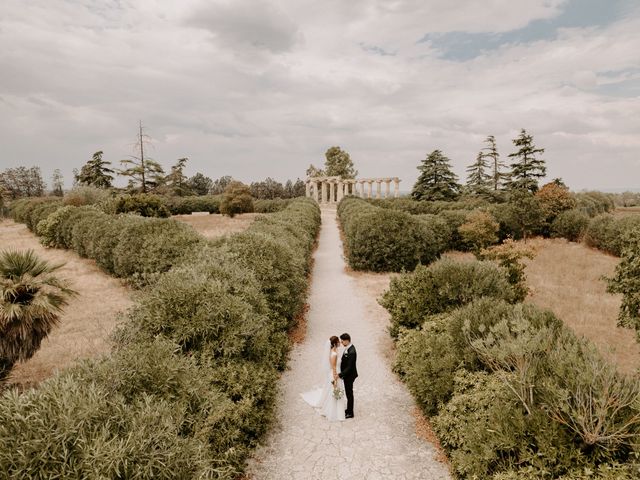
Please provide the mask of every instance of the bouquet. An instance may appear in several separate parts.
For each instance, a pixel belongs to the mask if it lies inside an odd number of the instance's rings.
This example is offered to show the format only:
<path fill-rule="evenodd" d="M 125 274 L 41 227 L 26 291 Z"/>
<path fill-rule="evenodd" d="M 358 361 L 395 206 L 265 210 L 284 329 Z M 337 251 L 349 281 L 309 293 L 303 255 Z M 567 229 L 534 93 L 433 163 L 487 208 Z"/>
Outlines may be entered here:
<path fill-rule="evenodd" d="M 333 381 L 335 382 L 332 382 L 333 386 L 333 395 L 334 399 L 338 400 L 342 398 L 344 396 L 344 392 L 340 387 L 338 383 L 338 382 Z"/>

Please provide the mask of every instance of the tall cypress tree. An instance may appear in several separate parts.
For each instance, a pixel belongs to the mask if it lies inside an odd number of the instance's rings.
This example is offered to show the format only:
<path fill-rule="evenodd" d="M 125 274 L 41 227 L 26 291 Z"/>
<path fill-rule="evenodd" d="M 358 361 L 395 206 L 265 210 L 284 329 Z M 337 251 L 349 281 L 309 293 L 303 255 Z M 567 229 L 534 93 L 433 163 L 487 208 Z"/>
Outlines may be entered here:
<path fill-rule="evenodd" d="M 538 190 L 538 179 L 543 178 L 546 174 L 546 169 L 545 160 L 535 157 L 539 154 L 544 153 L 544 148 L 536 148 L 533 142 L 533 136 L 526 133 L 525 129 L 522 129 L 520 134 L 517 138 L 513 140 L 514 145 L 520 149 L 508 156 L 515 161 L 510 165 L 511 169 L 510 178 L 507 186 L 511 190 L 527 190 L 534 193 Z"/>
<path fill-rule="evenodd" d="M 495 138 L 493 135 L 489 135 L 486 139 L 487 147 L 483 148 L 483 156 L 489 160 L 491 167 L 491 175 L 492 189 L 497 192 L 509 176 L 501 170 L 505 167 L 505 164 L 500 161 Z"/>
<path fill-rule="evenodd" d="M 481 152 L 479 152 L 475 162 L 466 168 L 467 176 L 466 187 L 469 192 L 474 194 L 481 195 L 488 193 L 492 187 L 492 176 L 486 172 L 488 165 L 485 155 Z"/>
<path fill-rule="evenodd" d="M 452 200 L 456 198 L 459 192 L 460 186 L 457 182 L 457 177 L 451 169 L 450 159 L 443 155 L 440 150 L 434 150 L 417 168 L 421 173 L 412 190 L 412 197 L 417 200 Z"/>

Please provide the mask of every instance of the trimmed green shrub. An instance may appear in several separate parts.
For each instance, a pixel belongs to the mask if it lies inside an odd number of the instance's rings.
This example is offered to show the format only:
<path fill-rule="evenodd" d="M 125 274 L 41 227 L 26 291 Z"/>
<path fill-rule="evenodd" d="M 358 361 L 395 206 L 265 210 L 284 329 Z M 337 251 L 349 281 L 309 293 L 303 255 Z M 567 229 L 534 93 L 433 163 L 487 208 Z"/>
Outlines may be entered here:
<path fill-rule="evenodd" d="M 428 316 L 443 313 L 465 305 L 480 297 L 491 297 L 497 300 L 511 300 L 514 294 L 507 280 L 507 271 L 490 262 L 457 262 L 446 257 L 428 266 L 419 265 L 414 271 L 392 279 L 389 290 L 381 297 L 380 304 L 391 313 L 391 325 L 390 330 L 393 336 L 397 336 L 400 327 L 415 328 L 420 327 Z"/>
<path fill-rule="evenodd" d="M 72 206 L 65 206 L 59 208 L 38 223 L 35 233 L 40 237 L 40 241 L 44 246 L 58 248 L 65 248 L 60 232 L 60 227 L 66 218 L 76 208 Z"/>
<path fill-rule="evenodd" d="M 582 192 L 573 194 L 576 201 L 576 208 L 590 217 L 596 216 L 600 214 L 609 212 L 615 209 L 615 204 L 611 195 L 600 192 L 593 191 L 591 192 Z"/>
<path fill-rule="evenodd" d="M 169 210 L 172 215 L 177 215 L 190 214 L 194 212 L 208 212 L 211 214 L 216 214 L 220 213 L 220 205 L 222 197 L 219 195 L 204 195 L 202 196 L 188 196 L 180 197 L 176 196 L 170 197 L 164 197 L 164 201 Z"/>
<path fill-rule="evenodd" d="M 281 211 L 285 209 L 292 201 L 292 199 L 283 199 L 277 198 L 275 199 L 259 199 L 254 201 L 254 211 L 257 213 L 273 213 Z"/>
<path fill-rule="evenodd" d="M 338 213 L 344 231 L 345 249 L 350 267 L 359 270 L 384 271 L 412 270 L 419 263 L 430 263 L 440 255 L 441 244 L 434 228 L 430 227 L 427 223 L 404 212 L 375 207 L 360 199 L 346 198 L 339 204 Z"/>
<path fill-rule="evenodd" d="M 163 202 L 161 197 L 155 195 L 142 193 L 140 194 L 122 196 L 117 198 L 115 204 L 115 214 L 126 213 L 131 213 L 145 217 L 157 217 L 164 218 L 168 217 L 172 214 Z"/>
<path fill-rule="evenodd" d="M 579 209 L 572 209 L 560 213 L 553 221 L 551 227 L 551 233 L 552 237 L 561 237 L 573 242 L 577 242 L 581 239 L 589 224 L 589 217 Z"/>
<path fill-rule="evenodd" d="M 88 205 L 94 205 L 99 206 L 109 201 L 112 197 L 112 191 L 108 189 L 79 185 L 64 194 L 63 202 L 65 205 L 78 207 Z"/>

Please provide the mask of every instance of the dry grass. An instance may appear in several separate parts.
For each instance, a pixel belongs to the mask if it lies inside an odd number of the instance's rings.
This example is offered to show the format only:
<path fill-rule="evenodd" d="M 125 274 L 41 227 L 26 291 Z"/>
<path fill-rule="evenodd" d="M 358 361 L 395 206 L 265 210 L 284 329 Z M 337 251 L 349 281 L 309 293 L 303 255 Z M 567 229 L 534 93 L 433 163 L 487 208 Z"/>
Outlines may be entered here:
<path fill-rule="evenodd" d="M 9 381 L 23 388 L 33 385 L 52 375 L 56 369 L 61 369 L 71 364 L 78 359 L 98 356 L 110 350 L 109 336 L 117 325 L 120 314 L 132 305 L 131 290 L 124 286 L 120 281 L 109 276 L 100 270 L 93 261 L 81 258 L 72 251 L 53 249 L 47 249 L 40 245 L 36 237 L 23 225 L 7 220 L 0 222 L 0 249 L 12 248 L 17 249 L 32 249 L 42 258 L 54 263 L 66 263 L 58 272 L 59 277 L 69 280 L 79 295 L 71 300 L 60 319 L 60 323 L 43 342 L 41 348 L 30 360 L 15 366 Z"/>
<path fill-rule="evenodd" d="M 234 218 L 218 214 L 200 215 L 178 215 L 171 217 L 177 220 L 192 226 L 194 229 L 207 238 L 215 238 L 229 234 L 241 232 L 248 228 L 258 216 L 262 216 L 262 214 L 250 213 L 236 215 Z"/>
<path fill-rule="evenodd" d="M 636 206 L 637 207 L 617 207 L 612 213 L 616 216 L 623 216 L 636 215 L 640 214 L 640 207 Z"/>
<path fill-rule="evenodd" d="M 526 273 L 528 283 L 532 291 L 527 301 L 552 311 L 579 335 L 589 338 L 606 357 L 616 362 L 622 371 L 629 373 L 640 368 L 640 346 L 636 340 L 634 331 L 617 326 L 617 317 L 620 304 L 620 296 L 607 293 L 603 276 L 612 276 L 619 259 L 577 243 L 572 243 L 562 239 L 535 239 L 529 242 L 537 249 L 537 256 L 528 262 Z"/>
<path fill-rule="evenodd" d="M 445 464 L 450 469 L 451 466 L 448 458 L 437 436 L 434 432 L 429 420 L 422 412 L 419 407 L 415 406 L 413 413 L 416 424 L 416 435 L 420 438 L 432 444 L 436 449 L 435 459 L 439 462 Z"/>

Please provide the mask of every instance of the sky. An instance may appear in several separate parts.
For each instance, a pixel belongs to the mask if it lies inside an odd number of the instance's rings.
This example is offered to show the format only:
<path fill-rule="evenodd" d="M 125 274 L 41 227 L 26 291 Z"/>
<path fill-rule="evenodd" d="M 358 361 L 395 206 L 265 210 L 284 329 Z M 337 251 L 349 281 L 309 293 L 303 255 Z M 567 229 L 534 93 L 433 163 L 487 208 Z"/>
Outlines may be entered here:
<path fill-rule="evenodd" d="M 464 182 L 466 167 L 474 161 L 487 135 L 495 135 L 503 160 L 515 150 L 512 141 L 524 127 L 544 153 L 549 179 L 560 177 L 573 189 L 640 189 L 640 2 L 634 0 L 311 0 L 1 0 L 0 5 L 0 168 L 39 165 L 48 181 L 55 167 L 60 169 L 70 187 L 73 168 L 80 168 L 98 149 L 115 165 L 132 154 L 139 120 L 152 139 L 150 155 L 168 170 L 177 159 L 188 156 L 187 175 L 201 172 L 213 178 L 228 175 L 249 183 L 269 176 L 281 181 L 304 177 L 308 164 L 323 165 L 325 151 L 336 144 L 349 152 L 361 177 L 401 177 L 403 190 L 410 190 L 419 173 L 416 168 L 429 152 L 439 148 L 450 159 L 454 170 Z"/>

